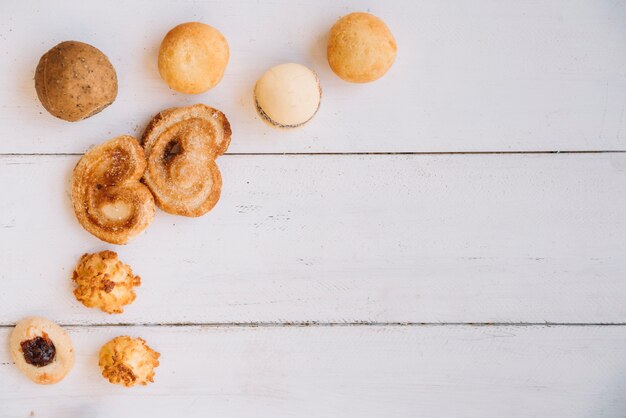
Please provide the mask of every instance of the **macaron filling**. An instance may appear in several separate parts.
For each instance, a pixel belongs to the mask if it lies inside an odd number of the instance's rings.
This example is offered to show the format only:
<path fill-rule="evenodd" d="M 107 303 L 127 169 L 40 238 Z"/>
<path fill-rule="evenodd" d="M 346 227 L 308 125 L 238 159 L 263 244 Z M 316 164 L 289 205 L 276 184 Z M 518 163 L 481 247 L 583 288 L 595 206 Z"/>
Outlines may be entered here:
<path fill-rule="evenodd" d="M 319 102 L 317 107 L 315 111 L 309 118 L 302 122 L 297 124 L 282 124 L 272 119 L 262 108 L 259 104 L 255 94 L 255 102 L 256 108 L 260 116 L 266 121 L 270 124 L 276 127 L 281 128 L 295 128 L 300 127 L 309 122 L 317 113 L 321 105 L 321 101 Z M 321 96 L 321 90 L 320 93 Z"/>

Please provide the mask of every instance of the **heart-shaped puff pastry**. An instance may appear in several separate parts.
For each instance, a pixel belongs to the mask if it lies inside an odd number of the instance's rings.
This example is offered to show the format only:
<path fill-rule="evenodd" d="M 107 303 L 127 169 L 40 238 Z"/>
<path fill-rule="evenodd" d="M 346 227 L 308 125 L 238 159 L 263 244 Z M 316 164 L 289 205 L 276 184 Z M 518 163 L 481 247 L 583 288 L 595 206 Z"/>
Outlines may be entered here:
<path fill-rule="evenodd" d="M 108 141 L 88 151 L 79 161 L 74 170 L 71 183 L 71 194 L 74 211 L 79 222 L 87 231 L 104 241 L 115 244 L 124 244 L 147 228 L 152 221 L 155 213 L 154 199 L 148 188 L 140 182 L 146 168 L 145 155 L 138 141 L 130 136 L 123 135 Z"/>
<path fill-rule="evenodd" d="M 205 214 L 215 206 L 220 197 L 222 181 L 215 159 L 226 151 L 230 142 L 231 134 L 230 124 L 224 114 L 218 110 L 202 104 L 197 104 L 193 106 L 167 109 L 161 112 L 152 119 L 143 136 L 143 144 L 147 160 L 147 167 L 143 180 L 153 193 L 157 206 L 163 210 L 172 214 L 195 217 Z"/>

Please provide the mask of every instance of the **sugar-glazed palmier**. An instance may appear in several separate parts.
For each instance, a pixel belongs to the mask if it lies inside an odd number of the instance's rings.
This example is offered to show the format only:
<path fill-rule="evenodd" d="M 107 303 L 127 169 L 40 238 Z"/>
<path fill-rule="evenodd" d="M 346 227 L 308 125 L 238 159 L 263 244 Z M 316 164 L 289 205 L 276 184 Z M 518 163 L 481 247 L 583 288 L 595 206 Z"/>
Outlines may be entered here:
<path fill-rule="evenodd" d="M 128 387 L 139 385 L 146 385 L 153 381 L 155 373 L 154 369 L 159 365 L 159 360 L 160 354 L 150 348 L 142 338 L 138 338 L 132 339 L 128 336 L 120 336 L 111 340 L 104 345 L 99 352 L 99 365 L 102 371 L 102 375 L 111 383 L 118 384 Z"/>
<path fill-rule="evenodd" d="M 115 252 L 109 251 L 104 251 L 97 253 L 83 255 L 77 265 L 73 273 L 72 279 L 76 286 L 73 293 L 77 299 L 87 307 L 96 307 L 107 313 L 123 313 L 123 306 L 133 302 L 136 297 L 134 287 L 140 285 L 140 277 L 134 275 L 131 267 L 125 264 L 120 260 Z"/>
<path fill-rule="evenodd" d="M 226 151 L 230 142 L 231 132 L 230 124 L 224 114 L 218 110 L 202 104 L 198 104 L 191 106 L 164 110 L 153 118 L 143 136 L 143 143 L 147 160 L 147 167 L 144 177 L 145 182 L 152 192 L 158 205 L 162 210 L 174 214 L 194 217 L 203 215 L 213 208 L 220 198 L 222 181 L 215 159 Z"/>
<path fill-rule="evenodd" d="M 71 189 L 72 202 L 76 216 L 81 225 L 89 232 L 104 241 L 115 244 L 124 244 L 147 228 L 153 219 L 155 211 L 154 199 L 148 188 L 140 182 L 146 167 L 145 154 L 138 141 L 133 137 L 123 135 L 108 141 L 88 151 L 79 161 L 73 172 Z"/>

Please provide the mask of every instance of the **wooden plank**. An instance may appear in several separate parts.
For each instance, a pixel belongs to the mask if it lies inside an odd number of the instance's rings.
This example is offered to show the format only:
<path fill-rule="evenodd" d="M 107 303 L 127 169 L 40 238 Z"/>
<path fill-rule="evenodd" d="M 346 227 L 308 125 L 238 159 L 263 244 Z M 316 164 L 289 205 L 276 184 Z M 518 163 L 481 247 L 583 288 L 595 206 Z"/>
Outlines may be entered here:
<path fill-rule="evenodd" d="M 111 4 L 75 0 L 40 2 L 24 0 L 3 4 L 0 23 L 0 122 L 3 129 L 0 153 L 83 153 L 89 146 L 121 133 L 140 134 L 151 116 L 165 107 L 204 102 L 222 109 L 232 121 L 234 135 L 230 153 L 444 151 L 597 150 L 626 149 L 626 47 L 626 2 L 568 1 L 543 1 L 489 0 L 464 5 L 454 1 L 321 1 L 212 1 L 146 0 Z M 55 120 L 38 104 L 33 85 L 33 72 L 40 56 L 57 42 L 73 38 L 95 44 L 109 55 L 120 76 L 119 98 L 110 108 L 89 120 L 73 124 Z M 198 19 L 219 27 L 231 45 L 231 61 L 222 83 L 209 93 L 192 97 L 171 93 L 158 76 L 155 57 L 162 37 L 175 24 Z M 338 17 L 355 10 L 368 10 L 385 19 L 400 44 L 398 58 L 389 76 L 371 85 L 350 85 L 332 74 L 325 59 L 326 32 Z M 280 133 L 265 126 L 255 114 L 251 90 L 257 78 L 268 68 L 283 61 L 298 61 L 319 71 L 325 97 L 319 114 L 306 129 Z"/>
<path fill-rule="evenodd" d="M 0 158 L 0 177 L 5 188 L 0 203 L 0 281 L 6 291 L 0 292 L 0 324 L 12 324 L 24 315 L 39 314 L 70 324 L 113 323 L 181 323 L 317 321 L 324 322 L 380 321 L 385 322 L 626 322 L 626 266 L 624 262 L 626 227 L 626 154 L 517 155 L 225 156 L 218 160 L 224 179 L 222 200 L 209 215 L 194 219 L 172 216 L 159 211 L 147 232 L 126 246 L 106 245 L 84 231 L 74 218 L 69 199 L 69 178 L 78 156 L 25 156 Z M 84 308 L 71 296 L 71 271 L 82 253 L 113 248 L 144 279 L 135 303 L 120 317 Z"/>
<path fill-rule="evenodd" d="M 60 417 L 77 416 L 102 417 L 117 416 L 254 417 L 417 417 L 618 417 L 623 415 L 626 386 L 624 348 L 626 341 L 626 327 L 471 327 L 435 326 L 431 327 L 278 327 L 272 328 L 126 327 L 70 328 L 78 358 L 73 372 L 61 383 L 50 387 L 37 386 L 21 375 L 11 362 L 5 344 L 0 344 L 0 414 L 4 417 Z M 111 385 L 100 376 L 97 361 L 98 348 L 115 335 L 143 336 L 162 355 L 154 385 L 129 389 Z M 1 329 L 0 340 L 7 339 L 9 330 Z"/>

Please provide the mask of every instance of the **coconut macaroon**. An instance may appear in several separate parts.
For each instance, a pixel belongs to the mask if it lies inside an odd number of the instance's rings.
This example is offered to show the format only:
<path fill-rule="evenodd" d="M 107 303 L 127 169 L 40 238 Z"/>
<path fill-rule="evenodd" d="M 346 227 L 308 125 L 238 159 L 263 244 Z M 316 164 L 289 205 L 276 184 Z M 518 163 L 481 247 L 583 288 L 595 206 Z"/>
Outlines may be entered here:
<path fill-rule="evenodd" d="M 19 321 L 11 334 L 9 344 L 12 357 L 19 370 L 35 383 L 42 384 L 53 384 L 59 382 L 72 370 L 74 363 L 74 350 L 70 338 L 64 329 L 47 319 L 39 317 L 30 317 Z"/>
<path fill-rule="evenodd" d="M 327 48 L 327 56 L 329 64 L 334 73 L 345 81 L 357 83 L 365 83 L 373 81 L 383 76 L 391 67 L 396 57 L 397 47 L 394 37 L 383 21 L 377 17 L 368 13 L 351 13 L 338 20 L 330 31 Z"/>
<path fill-rule="evenodd" d="M 44 54 L 41 58 L 36 69 L 35 78 L 35 86 L 38 97 L 45 109 L 55 117 L 72 122 L 81 120 L 98 113 L 113 102 L 117 96 L 118 86 L 117 76 L 115 70 L 105 54 L 96 48 L 88 44 L 76 41 L 66 41 L 57 45 Z"/>
<path fill-rule="evenodd" d="M 319 80 L 315 72 L 303 65 L 295 63 L 284 63 L 269 69 L 257 82 L 254 89 L 254 95 L 257 110 L 262 119 L 273 127 L 284 128 L 294 128 L 299 127 L 310 121 L 317 112 L 320 105 L 322 92 Z"/>
<path fill-rule="evenodd" d="M 123 313 L 123 306 L 133 303 L 136 297 L 134 287 L 140 285 L 140 277 L 134 275 L 131 267 L 120 261 L 116 253 L 111 251 L 103 251 L 98 253 L 83 255 L 77 265 L 73 273 L 72 279 L 76 286 L 74 293 L 75 297 L 85 306 L 98 308 L 107 313 Z"/>
<path fill-rule="evenodd" d="M 142 338 L 137 338 L 133 339 L 128 336 L 119 336 L 106 343 L 101 349 L 99 353 L 99 365 L 102 371 L 102 375 L 111 383 L 131 387 L 137 385 L 145 385 L 153 381 L 155 373 L 154 369 L 159 365 L 159 360 L 160 354 L 150 348 Z"/>
<path fill-rule="evenodd" d="M 167 33 L 161 44 L 158 57 L 158 66 L 160 75 L 170 88 L 185 94 L 198 94 L 206 91 L 216 86 L 222 78 L 229 59 L 229 46 L 224 36 L 216 29 L 211 26 L 198 22 L 188 22 L 176 26 Z"/>

